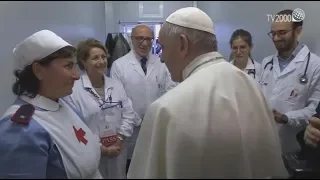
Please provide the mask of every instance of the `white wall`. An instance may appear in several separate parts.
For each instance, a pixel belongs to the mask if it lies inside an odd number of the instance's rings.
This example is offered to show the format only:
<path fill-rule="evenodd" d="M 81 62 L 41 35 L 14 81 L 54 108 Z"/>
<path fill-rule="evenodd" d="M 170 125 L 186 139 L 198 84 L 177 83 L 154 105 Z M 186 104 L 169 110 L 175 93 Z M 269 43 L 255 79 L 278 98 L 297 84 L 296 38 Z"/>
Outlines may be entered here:
<path fill-rule="evenodd" d="M 180 8 L 184 7 L 193 6 L 193 1 L 163 1 L 163 18 L 139 18 L 139 1 L 83 1 L 74 2 L 70 1 L 52 2 L 36 2 L 28 1 L 24 2 L 12 1 L 0 1 L 0 59 L 0 69 L 1 73 L 0 80 L 1 84 L 0 93 L 0 114 L 2 114 L 15 98 L 11 91 L 12 84 L 14 80 L 13 71 L 14 70 L 11 53 L 15 45 L 30 34 L 42 29 L 49 29 L 61 36 L 74 45 L 80 40 L 93 36 L 104 43 L 107 32 L 118 32 L 119 28 L 118 21 L 164 21 L 168 15 Z M 231 35 L 234 30 L 240 28 L 248 30 L 252 35 L 254 39 L 254 46 L 253 55 L 256 60 L 261 61 L 263 57 L 274 53 L 275 49 L 270 38 L 267 35 L 270 29 L 270 24 L 267 20 L 266 14 L 273 14 L 285 8 L 301 8 L 306 12 L 306 17 L 301 42 L 307 44 L 315 53 L 320 54 L 320 37 L 317 32 L 320 27 L 320 22 L 317 20 L 319 12 L 320 2 L 291 2 L 287 1 L 269 2 L 265 1 L 259 2 L 241 2 L 219 1 L 198 1 L 197 6 L 208 14 L 214 21 L 216 25 L 219 48 L 221 52 L 225 57 L 229 57 L 230 50 L 228 42 Z"/>
<path fill-rule="evenodd" d="M 280 1 L 274 2 L 270 1 L 252 2 L 238 1 L 240 2 L 220 1 L 198 1 L 197 5 L 211 17 L 216 25 L 219 52 L 220 51 L 227 59 L 230 54 L 230 47 L 228 43 L 234 30 L 242 28 L 250 32 L 253 37 L 254 48 L 253 51 L 253 56 L 255 60 L 260 61 L 267 56 L 275 53 L 275 49 L 271 39 L 266 35 L 270 30 L 270 26 L 271 22 L 268 22 L 266 14 L 275 14 L 280 11 L 286 9 L 291 9 L 300 8 L 304 10 L 306 15 L 303 27 L 303 31 L 301 37 L 301 42 L 307 44 L 312 51 L 319 55 L 320 55 L 320 35 L 319 37 L 320 21 L 318 21 L 320 2 L 304 1 L 295 2 L 289 1 Z"/>
<path fill-rule="evenodd" d="M 91 2 L 91 1 L 76 2 L 66 1 L 46 2 L 42 1 L 36 2 L 28 1 L 24 2 L 12 1 L 0 1 L 0 50 L 0 70 L 1 74 L 0 79 L 1 84 L 0 91 L 0 97 L 1 101 L 0 106 L 0 114 L 2 114 L 9 105 L 14 101 L 15 97 L 12 92 L 11 88 L 14 81 L 13 68 L 12 51 L 15 45 L 25 38 L 38 30 L 47 29 L 52 30 L 75 46 L 78 41 L 88 37 L 94 37 L 104 42 L 106 37 L 105 32 L 106 31 L 105 20 L 104 1 Z"/>

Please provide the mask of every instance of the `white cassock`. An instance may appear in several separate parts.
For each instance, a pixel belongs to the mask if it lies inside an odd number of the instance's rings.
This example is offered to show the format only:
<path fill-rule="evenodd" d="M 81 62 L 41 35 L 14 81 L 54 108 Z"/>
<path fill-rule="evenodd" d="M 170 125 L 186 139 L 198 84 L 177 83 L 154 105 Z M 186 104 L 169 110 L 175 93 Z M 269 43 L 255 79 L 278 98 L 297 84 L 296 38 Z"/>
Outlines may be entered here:
<path fill-rule="evenodd" d="M 183 72 L 184 81 L 179 85 L 151 104 L 144 118 L 127 178 L 140 178 L 144 179 L 153 178 L 201 178 L 266 178 L 271 176 L 282 177 L 287 177 L 287 172 L 282 161 L 280 144 L 273 117 L 272 111 L 254 80 L 245 73 L 229 63 L 217 52 L 212 52 L 200 56 L 190 63 Z"/>

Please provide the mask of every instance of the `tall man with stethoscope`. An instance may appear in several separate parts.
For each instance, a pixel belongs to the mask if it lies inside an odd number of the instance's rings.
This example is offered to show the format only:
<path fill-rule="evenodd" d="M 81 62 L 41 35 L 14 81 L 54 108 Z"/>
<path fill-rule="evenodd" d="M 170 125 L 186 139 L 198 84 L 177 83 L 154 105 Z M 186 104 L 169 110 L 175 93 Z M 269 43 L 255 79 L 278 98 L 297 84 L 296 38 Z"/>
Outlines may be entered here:
<path fill-rule="evenodd" d="M 303 21 L 298 22 L 272 22 L 271 29 L 269 35 L 273 41 L 277 50 L 278 50 L 277 54 L 264 58 L 261 65 L 262 71 L 259 82 L 262 88 L 264 94 L 267 100 L 273 109 L 275 121 L 279 124 L 279 134 L 283 152 L 293 152 L 299 150 L 300 146 L 296 140 L 296 133 L 307 125 L 308 120 L 315 112 L 316 107 L 320 100 L 320 57 L 311 52 L 307 46 L 298 42 L 298 38 L 302 30 Z M 292 10 L 283 10 L 277 14 L 280 15 L 292 15 Z"/>

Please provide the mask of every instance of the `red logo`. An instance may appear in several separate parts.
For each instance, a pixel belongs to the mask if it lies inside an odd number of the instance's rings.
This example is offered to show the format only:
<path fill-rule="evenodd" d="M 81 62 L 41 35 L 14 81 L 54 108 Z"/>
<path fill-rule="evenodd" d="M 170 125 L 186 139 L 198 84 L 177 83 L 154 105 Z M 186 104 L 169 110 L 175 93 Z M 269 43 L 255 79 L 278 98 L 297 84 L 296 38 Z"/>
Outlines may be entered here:
<path fill-rule="evenodd" d="M 81 127 L 78 131 L 73 125 L 73 129 L 77 138 L 80 144 L 80 142 L 81 142 L 86 145 L 88 141 L 86 141 L 88 140 L 84 137 L 86 133 Z"/>
<path fill-rule="evenodd" d="M 113 144 L 117 141 L 117 135 L 112 136 L 104 137 L 100 138 L 102 144 L 107 147 Z"/>

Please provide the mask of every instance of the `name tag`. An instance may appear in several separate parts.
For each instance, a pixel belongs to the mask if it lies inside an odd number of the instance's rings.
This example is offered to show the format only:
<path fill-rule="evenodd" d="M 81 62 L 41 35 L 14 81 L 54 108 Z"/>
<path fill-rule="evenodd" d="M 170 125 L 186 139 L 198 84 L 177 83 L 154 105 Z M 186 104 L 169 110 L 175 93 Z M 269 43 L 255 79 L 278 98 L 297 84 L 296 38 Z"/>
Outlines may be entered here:
<path fill-rule="evenodd" d="M 99 131 L 99 135 L 101 142 L 104 146 L 109 146 L 113 144 L 117 141 L 117 135 L 116 128 L 110 124 L 106 125 L 106 123 L 104 126 L 100 126 Z"/>
<path fill-rule="evenodd" d="M 112 135 L 114 136 L 101 137 L 100 140 L 103 145 L 107 147 L 113 144 L 117 141 L 117 135 Z"/>

